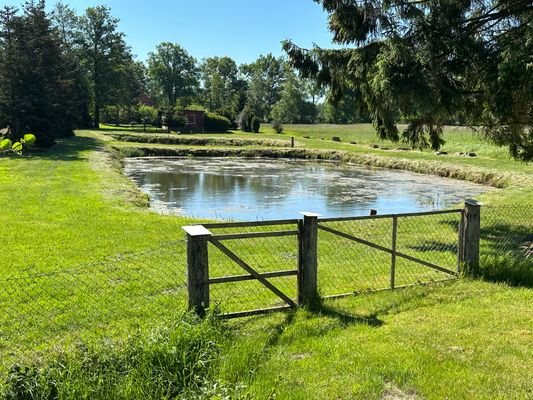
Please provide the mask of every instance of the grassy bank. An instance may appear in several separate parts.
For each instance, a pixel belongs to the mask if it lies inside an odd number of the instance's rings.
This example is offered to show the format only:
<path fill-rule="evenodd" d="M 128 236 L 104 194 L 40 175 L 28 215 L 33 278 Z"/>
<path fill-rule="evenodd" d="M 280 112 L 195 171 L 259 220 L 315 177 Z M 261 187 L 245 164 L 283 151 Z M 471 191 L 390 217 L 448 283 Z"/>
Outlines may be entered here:
<path fill-rule="evenodd" d="M 247 399 L 439 399 L 446 398 L 461 399 L 528 398 L 532 395 L 530 382 L 533 378 L 530 356 L 532 323 L 530 306 L 533 296 L 530 289 L 515 289 L 482 282 L 465 281 L 441 286 L 421 287 L 394 292 L 384 292 L 327 302 L 314 312 L 305 310 L 237 321 L 224 325 L 196 322 L 188 318 L 167 329 L 157 330 L 149 336 L 133 336 L 123 343 L 91 344 L 74 352 L 53 357 L 38 369 L 12 371 L 3 390 L 16 398 L 48 399 L 51 393 L 65 399 L 90 398 L 94 399 L 173 398 L 209 399 L 216 398 Z"/>
<path fill-rule="evenodd" d="M 360 296 L 339 301 L 327 301 L 319 313 L 301 310 L 295 313 L 248 319 L 217 326 L 199 326 L 181 314 L 185 304 L 184 279 L 185 251 L 181 226 L 195 221 L 182 217 L 158 215 L 146 209 L 147 199 L 121 174 L 119 154 L 145 154 L 164 152 L 171 154 L 279 155 L 322 154 L 343 160 L 422 171 L 434 164 L 433 173 L 463 171 L 454 176 L 491 183 L 505 188 L 486 193 L 481 200 L 492 205 L 522 205 L 531 203 L 531 167 L 494 156 L 440 158 L 428 152 L 393 152 L 355 145 L 318 139 L 297 139 L 296 149 L 258 144 L 258 140 L 280 140 L 280 135 L 267 133 L 247 136 L 237 133 L 213 136 L 220 142 L 196 145 L 125 142 L 102 132 L 83 131 L 50 150 L 27 157 L 0 159 L 2 244 L 8 251 L 1 260 L 0 299 L 2 306 L 0 348 L 2 362 L 9 359 L 40 367 L 23 373 L 15 371 L 1 385 L 5 393 L 17 393 L 19 382 L 41 395 L 56 390 L 65 398 L 162 398 L 182 395 L 197 399 L 228 395 L 232 398 L 352 398 L 385 398 L 393 396 L 472 398 L 510 397 L 526 398 L 530 395 L 531 363 L 527 350 L 531 344 L 531 289 L 473 281 Z M 190 377 L 177 376 L 177 357 L 193 364 Z M 245 243 L 235 244 L 253 255 L 271 256 L 269 246 L 247 248 Z M 276 262 L 292 263 L 294 249 L 286 249 Z M 243 138 L 245 145 L 229 146 L 227 139 Z M 526 208 L 519 218 L 530 218 L 531 208 Z M 21 356 L 15 351 L 25 347 L 32 350 Z M 237 293 L 221 293 L 228 299 L 239 297 Z M 148 334 L 154 328 L 163 333 L 154 337 Z M 197 338 L 180 342 L 179 335 Z M 439 240 L 444 228 L 432 233 Z M 505 273 L 505 264 L 497 271 Z M 102 392 L 93 391 L 101 384 Z"/>

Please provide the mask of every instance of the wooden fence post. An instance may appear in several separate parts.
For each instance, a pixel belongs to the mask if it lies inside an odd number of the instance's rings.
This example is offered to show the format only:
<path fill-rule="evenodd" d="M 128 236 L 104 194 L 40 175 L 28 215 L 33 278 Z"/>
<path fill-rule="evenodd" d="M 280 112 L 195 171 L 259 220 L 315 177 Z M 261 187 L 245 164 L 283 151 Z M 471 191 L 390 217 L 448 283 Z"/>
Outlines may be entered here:
<path fill-rule="evenodd" d="M 300 243 L 301 253 L 298 280 L 298 305 L 310 305 L 318 298 L 317 273 L 317 267 L 318 263 L 317 258 L 318 220 L 319 214 L 304 212 L 300 212 L 304 217 L 300 232 Z"/>
<path fill-rule="evenodd" d="M 475 274 L 479 269 L 479 260 L 480 230 L 480 208 L 481 204 L 475 200 L 469 199 L 465 201 L 465 206 L 463 216 L 462 231 L 462 238 L 461 251 L 462 249 L 461 261 L 463 268 L 463 273 L 470 274 Z"/>
<path fill-rule="evenodd" d="M 198 315 L 202 316 L 205 314 L 205 310 L 209 308 L 209 280 L 208 257 L 208 238 L 212 236 L 211 232 L 201 225 L 196 226 L 185 226 L 181 228 L 187 233 L 187 277 L 188 299 L 188 305 L 190 310 L 194 310 Z"/>

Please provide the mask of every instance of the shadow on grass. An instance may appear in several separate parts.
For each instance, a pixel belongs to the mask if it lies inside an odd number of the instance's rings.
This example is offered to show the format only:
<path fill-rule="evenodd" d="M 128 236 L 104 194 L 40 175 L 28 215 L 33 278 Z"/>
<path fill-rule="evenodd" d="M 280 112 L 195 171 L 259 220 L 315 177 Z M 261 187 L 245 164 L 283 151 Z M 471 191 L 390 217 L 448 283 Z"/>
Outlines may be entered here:
<path fill-rule="evenodd" d="M 521 247 L 528 241 L 533 241 L 533 229 L 527 225 L 527 215 L 522 216 L 522 226 L 519 222 L 515 224 L 504 222 L 506 215 L 496 215 L 486 214 L 481 217 L 480 242 L 480 270 L 473 273 L 474 277 L 493 282 L 502 282 L 512 286 L 533 287 L 533 258 L 527 259 Z M 457 253 L 457 246 L 437 241 L 427 241 L 420 245 L 408 247 L 414 250 L 424 252 L 430 251 L 449 252 Z M 457 221 L 443 220 L 439 224 L 447 225 L 457 231 L 459 226 Z"/>
<path fill-rule="evenodd" d="M 529 227 L 513 225 L 498 222 L 481 228 L 480 237 L 480 270 L 475 272 L 475 275 L 488 281 L 497 282 L 503 282 L 512 286 L 521 286 L 531 288 L 533 287 L 533 259 L 528 259 L 522 251 L 521 246 L 526 242 L 533 240 L 533 232 Z"/>
<path fill-rule="evenodd" d="M 86 157 L 82 156 L 82 153 L 89 150 L 94 150 L 101 146 L 101 144 L 96 138 L 86 137 L 73 136 L 73 137 L 62 139 L 55 145 L 48 149 L 32 151 L 29 156 L 34 159 L 41 159 L 65 161 L 72 161 L 85 159 Z"/>
<path fill-rule="evenodd" d="M 377 314 L 363 315 L 351 314 L 338 310 L 331 306 L 326 304 L 322 301 L 321 301 L 307 309 L 318 316 L 325 316 L 337 320 L 340 326 L 345 327 L 358 324 L 367 325 L 371 327 L 378 327 L 382 326 L 384 322 L 377 317 Z"/>
<path fill-rule="evenodd" d="M 434 240 L 425 241 L 419 245 L 414 245 L 406 246 L 410 249 L 421 252 L 432 252 L 437 251 L 437 252 L 457 254 L 458 247 L 457 243 L 446 243 Z"/>

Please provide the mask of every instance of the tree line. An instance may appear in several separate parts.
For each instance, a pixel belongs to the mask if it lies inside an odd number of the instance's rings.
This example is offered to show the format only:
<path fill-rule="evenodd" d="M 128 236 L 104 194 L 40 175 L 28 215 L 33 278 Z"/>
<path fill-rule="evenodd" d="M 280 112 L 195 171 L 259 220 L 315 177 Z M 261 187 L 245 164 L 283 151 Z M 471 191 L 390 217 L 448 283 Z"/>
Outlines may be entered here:
<path fill-rule="evenodd" d="M 533 5 L 528 0 L 436 1 L 379 0 L 359 1 L 316 0 L 328 14 L 333 41 L 343 45 L 343 49 L 303 49 L 288 40 L 282 45 L 288 57 L 261 56 L 253 62 L 239 65 L 229 57 L 209 57 L 199 61 L 177 43 L 162 42 L 150 53 L 146 62 L 136 59 L 109 8 L 105 6 L 90 7 L 80 15 L 61 1 L 47 14 L 44 0 L 29 0 L 20 10 L 6 6 L 0 12 L 0 128 L 7 127 L 12 138 L 18 138 L 28 132 L 37 132 L 40 145 L 50 145 L 56 138 L 70 135 L 75 127 L 99 127 L 100 122 L 114 123 L 147 122 L 160 124 L 162 119 L 180 119 L 179 111 L 188 108 L 204 109 L 213 113 L 213 120 L 253 130 L 257 120 L 290 123 L 337 123 L 372 122 L 380 138 L 438 150 L 443 144 L 443 126 L 450 123 L 476 126 L 492 143 L 508 146 L 511 156 L 524 161 L 533 160 Z M 398 123 L 406 124 L 401 133 Z"/>
<path fill-rule="evenodd" d="M 161 117 L 186 108 L 200 108 L 224 116 L 235 128 L 244 112 L 262 121 L 278 120 L 284 123 L 303 123 L 326 122 L 341 123 L 365 121 L 369 118 L 350 106 L 350 97 L 338 106 L 328 102 L 328 93 L 311 80 L 300 77 L 284 58 L 267 54 L 248 64 L 239 65 L 230 57 L 211 57 L 198 61 L 177 43 L 162 42 L 150 53 L 146 62 L 136 59 L 126 41 L 125 35 L 118 28 L 118 19 L 113 16 L 109 7 L 103 6 L 89 7 L 80 16 L 66 3 L 58 2 L 50 13 L 45 10 L 45 0 L 27 2 L 21 9 L 6 6 L 0 12 L 0 128 L 9 127 L 11 137 L 18 137 L 25 132 L 37 132 L 39 144 L 45 146 L 52 144 L 56 138 L 71 135 L 75 127 L 99 127 L 100 122 L 115 123 L 147 122 L 156 124 Z"/>

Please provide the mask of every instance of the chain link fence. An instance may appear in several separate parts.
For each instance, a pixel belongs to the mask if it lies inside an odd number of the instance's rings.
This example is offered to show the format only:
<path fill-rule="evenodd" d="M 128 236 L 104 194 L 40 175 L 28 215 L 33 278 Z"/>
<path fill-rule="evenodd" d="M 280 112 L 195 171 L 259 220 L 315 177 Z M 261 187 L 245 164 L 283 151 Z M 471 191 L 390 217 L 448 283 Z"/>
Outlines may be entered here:
<path fill-rule="evenodd" d="M 399 287 L 445 280 L 454 277 L 448 273 L 442 272 L 422 263 L 434 264 L 453 273 L 457 272 L 458 262 L 459 227 L 461 219 L 461 212 L 457 211 L 449 214 L 393 216 L 340 220 L 319 220 L 318 258 L 319 292 L 324 296 L 333 296 Z M 396 254 L 391 254 L 394 247 Z M 403 255 L 409 258 L 398 256 Z"/>
<path fill-rule="evenodd" d="M 90 338 L 111 339 L 126 337 L 132 329 L 159 326 L 186 308 L 187 294 L 185 268 L 186 263 L 185 240 L 171 242 L 139 253 L 117 255 L 101 261 L 61 270 L 42 273 L 8 277 L 0 280 L 0 367 L 5 367 L 14 360 L 22 358 L 27 351 L 34 355 L 54 347 L 74 346 Z"/>
<path fill-rule="evenodd" d="M 187 308 L 186 240 L 177 240 L 139 253 L 118 255 L 98 262 L 44 273 L 4 277 L 0 281 L 0 369 L 27 353 L 45 352 L 51 348 L 73 345 L 91 338 L 110 339 L 125 337 L 132 329 L 157 327 L 174 319 Z M 459 233 L 461 225 L 461 211 L 446 214 L 411 215 L 344 220 L 318 220 L 318 225 L 330 229 L 318 231 L 318 290 L 322 296 L 341 295 L 446 280 L 455 277 L 434 267 L 455 273 L 458 267 Z M 227 249 L 256 272 L 268 276 L 266 280 L 295 303 L 298 295 L 298 271 L 301 259 L 300 226 L 297 219 L 276 224 L 265 222 L 250 223 L 245 227 L 226 224 L 205 225 Z M 480 270 L 493 271 L 492 276 L 504 281 L 514 274 L 520 279 L 530 279 L 533 272 L 533 205 L 504 207 L 481 206 Z M 257 279 L 251 279 L 250 273 L 213 243 L 209 243 L 210 304 L 223 313 L 229 313 L 286 306 L 287 302 Z M 331 230 L 360 239 L 356 241 L 335 234 Z M 384 250 L 395 248 L 396 256 Z M 252 236 L 238 236 L 244 232 Z"/>
<path fill-rule="evenodd" d="M 533 286 L 533 203 L 529 204 L 506 206 L 481 206 L 480 246 L 480 274 L 488 279 L 505 281 L 510 283 L 529 286 Z"/>

